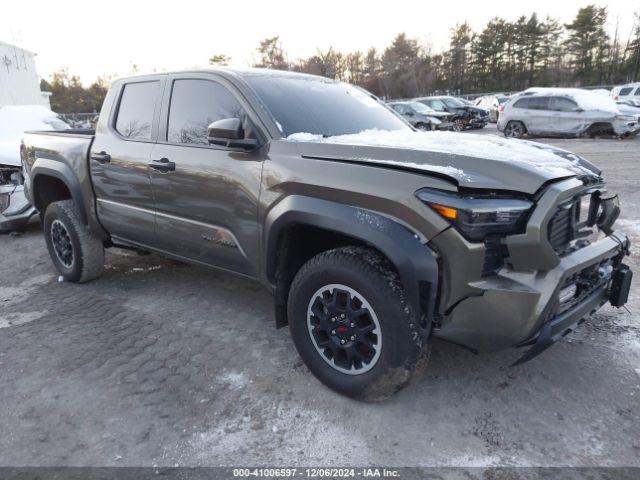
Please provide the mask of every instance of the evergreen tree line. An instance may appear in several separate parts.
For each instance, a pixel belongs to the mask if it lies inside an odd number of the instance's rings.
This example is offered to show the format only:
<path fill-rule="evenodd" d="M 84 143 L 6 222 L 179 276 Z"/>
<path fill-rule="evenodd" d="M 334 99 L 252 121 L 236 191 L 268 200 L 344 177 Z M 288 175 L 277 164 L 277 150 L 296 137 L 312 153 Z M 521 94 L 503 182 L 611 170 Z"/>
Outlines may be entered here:
<path fill-rule="evenodd" d="M 533 86 L 584 86 L 613 85 L 640 80 L 640 11 L 635 13 L 633 29 L 623 38 L 617 27 L 611 36 L 607 29 L 607 9 L 593 4 L 580 9 L 571 23 L 563 24 L 551 17 L 541 19 L 534 13 L 511 22 L 497 16 L 490 20 L 480 32 L 474 32 L 466 21 L 451 29 L 448 48 L 434 53 L 430 47 L 403 33 L 398 34 L 388 47 L 380 51 L 376 49 L 346 53 L 330 48 L 324 52 L 319 50 L 311 57 L 292 60 L 287 55 L 278 36 L 264 39 L 257 47 L 254 66 L 310 73 L 354 83 L 381 97 L 402 98 L 438 93 L 464 94 L 517 91 Z M 110 80 L 104 76 L 85 89 L 78 78 L 63 70 L 52 75 L 51 80 L 41 80 L 41 90 L 52 92 L 51 105 L 54 111 L 66 113 L 86 113 L 99 111 Z M 223 52 L 209 58 L 210 65 L 227 65 L 233 60 Z"/>
<path fill-rule="evenodd" d="M 591 5 L 580 9 L 571 23 L 563 24 L 551 17 L 541 19 L 534 13 L 511 22 L 499 17 L 492 18 L 480 32 L 474 32 L 466 22 L 451 29 L 449 47 L 441 52 L 433 53 L 430 48 L 403 33 L 398 34 L 389 47 L 380 52 L 373 48 L 365 52 L 342 53 L 332 48 L 325 52 L 319 51 L 312 57 L 289 61 L 278 37 L 264 39 L 257 48 L 258 59 L 254 66 L 298 71 L 321 75 L 357 84 L 378 95 L 388 98 L 412 97 L 434 93 L 448 92 L 458 94 L 523 90 L 531 86 L 569 86 L 574 87 L 619 84 L 638 80 L 640 76 L 640 11 L 634 14 L 634 25 L 627 39 L 621 39 L 617 26 L 612 36 L 607 31 L 607 8 Z M 224 64 L 230 59 L 224 55 L 216 55 L 209 60 L 213 64 Z"/>

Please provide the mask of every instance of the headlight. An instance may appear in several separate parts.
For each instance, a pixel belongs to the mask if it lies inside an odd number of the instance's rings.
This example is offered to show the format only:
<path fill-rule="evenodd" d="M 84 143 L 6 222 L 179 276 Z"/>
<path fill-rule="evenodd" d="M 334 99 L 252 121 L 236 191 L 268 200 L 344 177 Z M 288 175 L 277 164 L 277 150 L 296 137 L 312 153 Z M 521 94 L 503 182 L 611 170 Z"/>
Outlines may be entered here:
<path fill-rule="evenodd" d="M 482 241 L 489 235 L 502 235 L 523 233 L 526 225 L 526 216 L 534 204 L 527 200 L 512 198 L 481 196 L 465 196 L 428 188 L 416 191 L 416 196 L 453 224 L 464 237 L 471 241 Z"/>
<path fill-rule="evenodd" d="M 438 119 L 434 117 L 427 117 L 432 124 L 436 125 L 440 125 L 442 122 Z"/>
<path fill-rule="evenodd" d="M 630 122 L 635 121 L 635 117 L 634 117 L 630 115 L 617 115 L 615 118 L 620 121 L 626 122 Z"/>

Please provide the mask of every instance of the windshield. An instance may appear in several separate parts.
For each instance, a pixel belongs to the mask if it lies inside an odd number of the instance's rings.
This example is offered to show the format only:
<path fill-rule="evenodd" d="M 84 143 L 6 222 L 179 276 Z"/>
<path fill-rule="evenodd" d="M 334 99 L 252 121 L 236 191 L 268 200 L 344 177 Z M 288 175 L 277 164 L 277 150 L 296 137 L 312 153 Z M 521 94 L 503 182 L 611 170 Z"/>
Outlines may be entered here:
<path fill-rule="evenodd" d="M 466 106 L 463 102 L 455 98 L 451 97 L 448 97 L 441 100 L 450 108 L 457 108 Z"/>
<path fill-rule="evenodd" d="M 254 90 L 275 119 L 281 132 L 284 137 L 297 133 L 309 133 L 317 135 L 330 136 L 352 134 L 372 129 L 385 130 L 412 130 L 409 126 L 395 114 L 365 92 L 348 84 L 314 77 L 303 77 L 246 74 L 244 78 Z"/>
<path fill-rule="evenodd" d="M 418 102 L 412 102 L 408 104 L 415 112 L 425 114 L 430 114 L 434 113 L 434 110 L 428 106 Z"/>
<path fill-rule="evenodd" d="M 442 112 L 446 111 L 446 107 L 444 103 L 441 100 L 437 99 L 426 99 L 419 102 L 425 104 L 433 109 L 433 110 Z"/>
<path fill-rule="evenodd" d="M 510 98 L 511 97 L 498 97 L 498 102 L 499 104 L 503 104 L 507 102 Z"/>

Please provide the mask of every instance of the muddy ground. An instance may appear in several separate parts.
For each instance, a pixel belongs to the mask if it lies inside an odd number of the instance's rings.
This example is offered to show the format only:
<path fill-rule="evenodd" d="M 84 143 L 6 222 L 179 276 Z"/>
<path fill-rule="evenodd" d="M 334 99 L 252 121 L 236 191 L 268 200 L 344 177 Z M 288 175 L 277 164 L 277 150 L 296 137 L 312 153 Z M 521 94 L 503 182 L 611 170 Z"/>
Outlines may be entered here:
<path fill-rule="evenodd" d="M 37 223 L 20 236 L 0 236 L 0 466 L 248 465 L 360 465 L 429 466 L 433 465 L 640 466 L 640 294 L 634 286 L 628 311 L 606 307 L 566 339 L 532 361 L 515 369 L 508 366 L 519 356 L 516 350 L 477 356 L 461 348 L 435 341 L 430 368 L 420 380 L 384 404 L 362 404 L 334 394 L 312 377 L 295 352 L 287 329 L 274 330 L 270 297 L 256 282 L 170 261 L 155 255 L 141 256 L 118 250 L 108 251 L 106 275 L 85 286 L 58 282 Z M 636 242 L 630 262 L 638 271 L 640 252 L 640 140 L 544 140 L 582 154 L 602 167 L 612 189 L 621 193 L 624 214 L 620 224 Z M 494 125 L 482 133 L 495 133 Z"/>

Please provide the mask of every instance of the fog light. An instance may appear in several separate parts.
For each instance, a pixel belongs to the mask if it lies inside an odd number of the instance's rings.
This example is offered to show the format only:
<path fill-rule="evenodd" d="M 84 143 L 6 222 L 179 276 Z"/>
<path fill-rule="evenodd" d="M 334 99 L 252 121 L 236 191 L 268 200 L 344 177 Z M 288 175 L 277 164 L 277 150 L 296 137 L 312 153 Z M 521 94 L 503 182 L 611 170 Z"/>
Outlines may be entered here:
<path fill-rule="evenodd" d="M 577 292 L 577 288 L 576 284 L 572 284 L 562 289 L 561 290 L 559 294 L 559 300 L 560 304 L 563 304 L 571 300 L 575 297 Z"/>
<path fill-rule="evenodd" d="M 7 195 L 3 194 L 0 194 L 0 213 L 1 213 L 9 207 L 10 203 L 10 197 L 7 193 Z"/>

